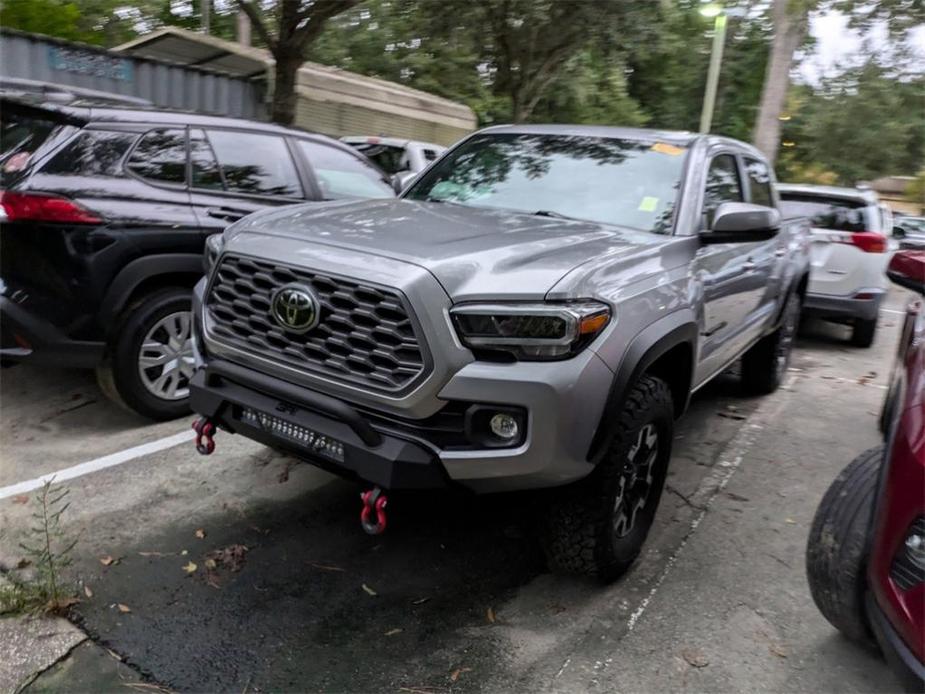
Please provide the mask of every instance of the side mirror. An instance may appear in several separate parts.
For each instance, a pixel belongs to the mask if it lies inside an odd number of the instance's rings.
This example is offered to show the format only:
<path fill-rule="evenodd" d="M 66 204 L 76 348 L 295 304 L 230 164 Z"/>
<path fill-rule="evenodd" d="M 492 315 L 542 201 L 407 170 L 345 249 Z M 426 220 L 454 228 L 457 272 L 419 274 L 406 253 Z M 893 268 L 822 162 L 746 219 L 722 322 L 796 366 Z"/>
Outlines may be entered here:
<path fill-rule="evenodd" d="M 779 230 L 781 219 L 779 211 L 775 208 L 748 203 L 726 202 L 717 207 L 710 230 L 699 233 L 701 241 L 706 244 L 748 242 L 756 242 L 773 238 Z"/>
<path fill-rule="evenodd" d="M 898 285 L 925 295 L 925 251 L 915 250 L 902 250 L 895 253 L 887 266 L 887 275 L 891 281 Z"/>
<path fill-rule="evenodd" d="M 892 235 L 894 238 L 901 239 L 906 237 L 906 232 L 902 227 L 898 226 L 893 226 L 892 231 Z"/>

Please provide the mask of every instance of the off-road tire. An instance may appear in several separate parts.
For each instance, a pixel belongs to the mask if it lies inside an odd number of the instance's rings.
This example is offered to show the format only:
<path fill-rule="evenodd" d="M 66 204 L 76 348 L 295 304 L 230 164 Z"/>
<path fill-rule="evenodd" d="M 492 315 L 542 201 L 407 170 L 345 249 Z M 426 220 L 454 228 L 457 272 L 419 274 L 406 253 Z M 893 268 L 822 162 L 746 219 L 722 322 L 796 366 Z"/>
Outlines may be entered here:
<path fill-rule="evenodd" d="M 174 419 L 190 413 L 188 399 L 170 401 L 157 397 L 146 389 L 138 372 L 138 355 L 142 341 L 152 326 L 164 317 L 179 311 L 191 311 L 191 295 L 188 289 L 169 288 L 154 292 L 133 303 L 123 315 L 114 330 L 106 361 L 97 368 L 97 380 L 102 393 L 120 406 L 154 420 L 165 420 Z"/>
<path fill-rule="evenodd" d="M 741 373 L 742 385 L 746 392 L 757 395 L 771 394 L 782 384 L 788 369 L 793 346 L 800 322 L 801 297 L 796 293 L 790 293 L 783 310 L 780 326 L 772 333 L 764 337 L 743 355 Z"/>
<path fill-rule="evenodd" d="M 851 337 L 850 341 L 852 345 L 861 348 L 870 348 L 874 342 L 878 320 L 875 318 L 870 320 L 862 319 L 856 319 L 853 324 Z"/>
<path fill-rule="evenodd" d="M 613 425 L 616 429 L 613 439 L 599 464 L 589 477 L 557 492 L 543 514 L 541 528 L 543 544 L 549 567 L 557 572 L 594 576 L 603 582 L 612 581 L 624 573 L 632 564 L 640 552 L 649 531 L 661 496 L 670 457 L 673 434 L 673 400 L 667 384 L 660 379 L 644 375 L 630 390 L 622 409 Z M 615 525 L 617 500 L 622 486 L 627 483 L 626 471 L 634 448 L 638 449 L 642 434 L 654 430 L 657 435 L 654 461 L 651 466 L 652 473 L 645 504 L 634 516 L 635 521 L 625 537 L 619 537 Z"/>
<path fill-rule="evenodd" d="M 811 594 L 819 610 L 829 622 L 851 640 L 862 643 L 874 644 L 864 611 L 865 577 L 870 531 L 878 476 L 883 457 L 883 446 L 877 446 L 859 455 L 838 475 L 825 494 L 816 512 L 809 534 L 806 553 L 807 576 Z"/>

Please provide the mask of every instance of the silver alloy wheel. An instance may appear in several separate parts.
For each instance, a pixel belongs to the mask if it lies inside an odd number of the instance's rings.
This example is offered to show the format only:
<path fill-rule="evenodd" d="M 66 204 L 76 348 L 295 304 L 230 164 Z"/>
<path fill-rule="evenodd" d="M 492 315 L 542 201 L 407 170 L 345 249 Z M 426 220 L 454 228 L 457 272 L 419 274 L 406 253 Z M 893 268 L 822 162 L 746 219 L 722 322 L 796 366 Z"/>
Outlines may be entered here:
<path fill-rule="evenodd" d="M 640 428 L 636 442 L 629 450 L 624 468 L 620 475 L 618 492 L 613 511 L 613 522 L 615 535 L 619 538 L 627 536 L 634 528 L 637 515 L 648 502 L 653 482 L 655 465 L 658 454 L 658 435 L 656 427 L 652 422 Z"/>
<path fill-rule="evenodd" d="M 189 394 L 189 381 L 193 374 L 194 361 L 191 337 L 191 313 L 187 311 L 179 311 L 170 314 L 158 321 L 148 332 L 143 341 L 138 354 L 138 369 L 141 380 L 147 390 L 156 397 L 164 400 L 175 401 L 187 398 Z"/>

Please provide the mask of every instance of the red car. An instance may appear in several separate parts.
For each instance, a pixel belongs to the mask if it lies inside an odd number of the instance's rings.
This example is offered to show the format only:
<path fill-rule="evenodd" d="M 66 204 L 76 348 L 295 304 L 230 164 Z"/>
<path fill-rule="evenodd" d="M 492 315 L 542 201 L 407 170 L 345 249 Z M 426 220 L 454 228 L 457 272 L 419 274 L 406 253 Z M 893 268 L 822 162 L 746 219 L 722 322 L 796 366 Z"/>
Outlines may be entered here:
<path fill-rule="evenodd" d="M 925 300 L 916 297 L 908 305 L 898 353 L 881 419 L 885 444 L 864 452 L 852 461 L 831 485 L 818 507 L 807 544 L 807 571 L 812 597 L 825 618 L 852 640 L 877 644 L 904 685 L 912 691 L 925 691 Z M 925 250 L 896 252 L 889 265 L 888 275 L 895 283 L 925 295 Z"/>

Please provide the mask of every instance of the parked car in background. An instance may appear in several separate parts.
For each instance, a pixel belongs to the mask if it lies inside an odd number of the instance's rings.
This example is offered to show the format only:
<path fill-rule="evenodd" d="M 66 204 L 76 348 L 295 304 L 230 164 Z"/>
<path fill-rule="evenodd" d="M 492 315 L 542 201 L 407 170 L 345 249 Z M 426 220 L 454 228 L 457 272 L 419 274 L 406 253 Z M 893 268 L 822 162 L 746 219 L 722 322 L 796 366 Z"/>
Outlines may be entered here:
<path fill-rule="evenodd" d="M 864 643 L 876 642 L 909 691 L 925 691 L 925 296 L 910 300 L 881 420 L 885 443 L 856 457 L 834 481 L 821 502 L 812 525 L 807 548 L 807 572 L 812 596 L 823 615 L 849 638 Z M 893 256 L 888 269 L 891 280 L 925 295 L 925 251 L 900 251 Z"/>
<path fill-rule="evenodd" d="M 393 190 L 385 174 L 354 150 L 333 139 L 268 124 L 228 118 L 73 101 L 66 104 L 21 100 L 3 100 L 0 104 L 0 313 L 2 330 L 0 354 L 5 363 L 27 360 L 65 366 L 96 368 L 103 391 L 139 413 L 157 419 L 175 417 L 188 411 L 188 391 L 192 368 L 189 291 L 201 275 L 204 239 L 256 210 L 299 202 L 361 197 L 393 197 Z"/>
<path fill-rule="evenodd" d="M 365 136 L 347 136 L 340 139 L 371 159 L 381 168 L 394 177 L 399 190 L 405 187 L 415 175 L 424 170 L 444 152 L 446 148 L 438 144 L 396 138 Z"/>
<path fill-rule="evenodd" d="M 893 237 L 898 240 L 899 248 L 925 249 L 925 217 L 903 216 L 897 215 L 894 220 L 893 233 Z"/>
<path fill-rule="evenodd" d="M 871 190 L 809 185 L 778 184 L 783 217 L 809 217 L 812 228 L 812 270 L 804 312 L 829 320 L 852 325 L 851 343 L 860 347 L 869 347 L 873 342 L 877 327 L 880 305 L 887 290 L 885 271 L 890 227 L 884 226 L 888 221 L 875 193 Z"/>
<path fill-rule="evenodd" d="M 461 141 L 421 174 L 398 200 L 358 201 L 316 211 L 303 206 L 262 212 L 237 223 L 210 242 L 209 273 L 195 288 L 194 319 L 197 370 L 190 385 L 202 452 L 209 453 L 215 426 L 291 451 L 296 457 L 386 489 L 458 486 L 480 493 L 552 488 L 541 531 L 551 567 L 610 580 L 627 570 L 639 553 L 655 516 L 671 455 L 674 425 L 693 392 L 741 358 L 743 384 L 754 393 L 770 393 L 779 386 L 787 369 L 809 273 L 808 222 L 780 220 L 772 170 L 758 149 L 728 138 L 611 127 L 530 125 L 490 128 Z M 379 487 L 363 495 L 366 530 L 379 533 L 385 524 L 383 491 Z"/>

